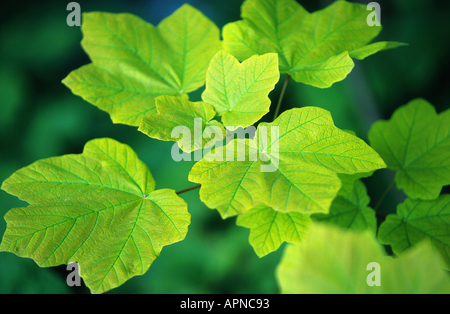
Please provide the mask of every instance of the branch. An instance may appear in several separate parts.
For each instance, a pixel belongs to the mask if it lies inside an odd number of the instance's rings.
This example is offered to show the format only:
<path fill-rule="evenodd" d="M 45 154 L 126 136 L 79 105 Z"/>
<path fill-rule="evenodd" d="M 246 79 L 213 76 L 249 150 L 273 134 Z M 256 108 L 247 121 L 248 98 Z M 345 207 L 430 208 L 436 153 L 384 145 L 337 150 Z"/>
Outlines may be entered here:
<path fill-rule="evenodd" d="M 177 195 L 181 194 L 185 192 L 189 192 L 188 191 L 196 189 L 201 187 L 201 184 L 197 184 L 199 185 L 196 185 L 192 187 L 181 190 L 176 192 Z"/>

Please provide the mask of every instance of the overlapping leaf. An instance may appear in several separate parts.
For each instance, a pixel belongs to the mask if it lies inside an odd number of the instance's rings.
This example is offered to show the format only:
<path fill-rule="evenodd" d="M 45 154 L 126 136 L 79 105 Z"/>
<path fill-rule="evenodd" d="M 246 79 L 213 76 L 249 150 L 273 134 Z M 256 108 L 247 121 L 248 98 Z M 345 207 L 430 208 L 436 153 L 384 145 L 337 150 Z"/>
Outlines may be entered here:
<path fill-rule="evenodd" d="M 341 188 L 338 193 L 338 195 L 347 195 L 351 194 L 354 190 L 354 185 L 357 180 L 363 178 L 368 177 L 372 175 L 374 171 L 371 171 L 366 173 L 344 174 L 338 174 L 338 176 L 341 181 Z M 352 130 L 342 130 L 344 131 L 355 136 L 356 136 L 356 133 Z"/>
<path fill-rule="evenodd" d="M 123 284 L 127 280 L 134 276 L 144 274 L 152 263 L 159 255 L 163 246 L 182 240 L 186 234 L 190 219 L 186 203 L 171 190 L 165 189 L 155 190 L 155 182 L 146 165 L 140 161 L 130 147 L 110 139 L 97 139 L 87 143 L 81 155 L 69 155 L 41 160 L 16 172 L 2 184 L 2 189 L 29 203 L 29 207 L 12 209 L 5 216 L 7 228 L 0 246 L 0 250 L 12 252 L 20 256 L 32 258 L 42 267 L 55 266 L 77 261 L 80 266 L 80 274 L 93 293 L 101 293 Z"/>
<path fill-rule="evenodd" d="M 438 199 L 429 201 L 413 200 L 408 198 L 405 202 L 399 205 L 397 209 L 397 214 L 393 215 L 388 215 L 385 221 L 381 225 L 379 230 L 378 237 L 381 243 L 391 245 L 394 253 L 401 254 L 406 250 L 416 245 L 421 241 L 427 239 L 442 256 L 446 264 L 446 268 L 450 271 L 450 195 L 441 195 Z"/>
<path fill-rule="evenodd" d="M 275 52 L 279 54 L 280 73 L 289 73 L 295 81 L 323 88 L 330 86 L 334 83 L 344 79 L 351 71 L 354 66 L 352 58 L 362 59 L 379 51 L 397 47 L 404 44 L 393 42 L 381 42 L 368 45 L 370 41 L 378 35 L 381 30 L 380 26 L 369 26 L 366 19 L 370 13 L 365 5 L 340 1 L 336 1 L 326 8 L 311 14 L 294 0 L 246 0 L 242 6 L 241 11 L 242 20 L 228 24 L 223 28 L 224 48 L 239 59 L 244 60 L 254 55 Z"/>
<path fill-rule="evenodd" d="M 180 95 L 197 89 L 205 83 L 206 71 L 212 57 L 221 48 L 220 33 L 216 25 L 195 8 L 185 4 L 156 27 L 130 14 L 115 14 L 96 12 L 83 14 L 83 35 L 82 46 L 93 62 L 72 72 L 63 81 L 74 93 L 110 114 L 114 123 L 121 123 L 138 126 L 143 116 L 156 113 L 155 98 L 161 95 Z"/>
<path fill-rule="evenodd" d="M 429 243 L 422 243 L 406 254 L 394 259 L 386 255 L 382 247 L 376 240 L 371 232 L 357 233 L 350 231 L 346 232 L 335 227 L 315 223 L 308 241 L 301 244 L 288 246 L 280 263 L 277 268 L 276 275 L 282 293 L 311 294 L 450 294 L 450 276 L 442 269 L 443 263 L 439 255 L 434 252 Z M 380 286 L 367 284 L 374 279 L 372 275 L 379 276 Z M 370 263 L 377 263 L 379 267 L 379 274 L 373 267 Z"/>
<path fill-rule="evenodd" d="M 218 114 L 222 116 L 222 122 L 227 126 L 236 128 L 240 126 L 245 128 L 260 120 L 262 116 L 269 112 L 270 102 L 268 95 L 279 79 L 278 60 L 277 54 L 271 53 L 260 56 L 254 56 L 245 61 L 240 64 L 238 60 L 228 53 L 221 49 L 213 58 L 208 69 L 206 83 L 206 88 L 202 95 L 202 100 L 213 106 Z"/>
<path fill-rule="evenodd" d="M 139 130 L 151 137 L 167 141 L 177 141 L 180 147 L 183 151 L 188 153 L 197 149 L 207 148 L 213 145 L 215 140 L 219 140 L 225 138 L 226 134 L 224 127 L 219 121 L 211 120 L 217 115 L 213 107 L 208 104 L 201 102 L 191 102 L 187 99 L 173 96 L 159 96 L 156 100 L 156 106 L 158 111 L 158 115 L 150 115 L 143 118 L 140 125 Z"/>
<path fill-rule="evenodd" d="M 263 204 L 259 205 L 245 213 L 238 216 L 236 223 L 237 225 L 250 228 L 249 242 L 253 247 L 258 256 L 262 257 L 278 249 L 283 242 L 287 242 L 297 244 L 304 242 L 308 237 L 312 221 L 326 222 L 344 229 L 359 231 L 369 230 L 374 234 L 376 233 L 377 223 L 374 210 L 367 206 L 370 201 L 367 191 L 364 185 L 360 180 L 356 180 L 351 192 L 347 195 L 338 195 L 333 201 L 328 214 L 317 213 L 310 216 L 300 212 L 289 212 L 285 213 L 276 210 Z"/>
<path fill-rule="evenodd" d="M 303 213 L 328 212 L 331 203 L 342 185 L 336 173 L 350 174 L 375 170 L 386 166 L 383 161 L 376 152 L 360 139 L 335 127 L 329 112 L 316 106 L 292 109 L 283 113 L 272 123 L 260 123 L 254 139 L 236 140 L 228 143 L 221 154 L 214 150 L 209 153 L 199 162 L 195 164 L 189 175 L 189 180 L 202 184 L 200 191 L 200 198 L 208 207 L 217 209 L 224 218 L 238 214 L 242 214 L 262 203 L 278 211 L 286 213 L 296 211 Z"/>
<path fill-rule="evenodd" d="M 369 177 L 373 174 L 374 170 L 369 172 L 364 173 L 346 174 L 339 174 L 338 176 L 342 183 L 341 188 L 338 193 L 340 195 L 348 195 L 352 193 L 354 189 L 354 185 L 357 180 L 362 178 Z"/>
<path fill-rule="evenodd" d="M 330 208 L 330 212 L 327 214 L 314 214 L 310 217 L 315 221 L 326 222 L 340 227 L 346 229 L 358 231 L 370 230 L 374 235 L 376 232 L 377 222 L 374 210 L 368 206 L 370 199 L 364 184 L 359 180 L 357 180 L 354 185 L 353 191 L 348 195 L 338 195 L 333 201 Z"/>
<path fill-rule="evenodd" d="M 292 243 L 300 243 L 307 238 L 309 232 L 310 220 L 309 216 L 299 212 L 293 212 L 283 213 L 275 210 L 263 204 L 261 204 L 244 214 L 238 216 L 236 224 L 245 227 L 250 228 L 249 242 L 253 247 L 258 256 L 263 256 L 278 249 L 284 241 Z"/>
<path fill-rule="evenodd" d="M 437 115 L 433 106 L 423 99 L 416 99 L 396 110 L 389 121 L 376 121 L 369 132 L 370 143 L 385 161 L 388 167 L 397 171 L 395 178 L 397 187 L 404 190 L 410 198 L 435 199 L 439 196 L 442 186 L 450 184 L 450 109 Z"/>

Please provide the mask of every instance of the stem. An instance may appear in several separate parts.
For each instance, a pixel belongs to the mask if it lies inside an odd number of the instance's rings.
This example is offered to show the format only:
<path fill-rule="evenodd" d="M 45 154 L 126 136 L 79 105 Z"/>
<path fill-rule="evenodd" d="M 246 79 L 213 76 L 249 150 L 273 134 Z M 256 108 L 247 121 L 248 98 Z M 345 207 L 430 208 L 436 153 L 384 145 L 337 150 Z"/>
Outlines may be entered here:
<path fill-rule="evenodd" d="M 184 189 L 180 191 L 177 191 L 176 194 L 178 195 L 188 191 L 196 189 L 201 187 L 201 184 L 197 184 L 199 185 L 196 185 L 192 187 Z"/>
<path fill-rule="evenodd" d="M 284 84 L 282 88 L 282 89 L 279 100 L 278 101 L 277 105 L 273 119 L 274 121 L 277 118 L 281 105 L 283 99 L 288 83 L 290 79 L 290 75 L 288 73 L 287 75 Z"/>
<path fill-rule="evenodd" d="M 374 209 L 376 212 L 378 208 L 379 207 L 386 196 L 390 190 L 393 186 L 395 181 L 395 178 L 384 192 L 380 199 L 376 205 Z"/>

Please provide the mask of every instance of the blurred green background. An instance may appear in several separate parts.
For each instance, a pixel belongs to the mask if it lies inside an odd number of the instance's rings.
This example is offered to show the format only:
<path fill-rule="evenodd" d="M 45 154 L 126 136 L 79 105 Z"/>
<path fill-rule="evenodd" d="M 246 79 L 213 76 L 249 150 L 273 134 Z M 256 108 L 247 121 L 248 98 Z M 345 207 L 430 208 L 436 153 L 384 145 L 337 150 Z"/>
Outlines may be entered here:
<path fill-rule="evenodd" d="M 186 179 L 193 162 L 174 162 L 170 155 L 171 143 L 151 139 L 129 126 L 113 124 L 108 115 L 71 93 L 60 81 L 71 71 L 90 62 L 79 43 L 82 37 L 80 27 L 68 27 L 66 23 L 68 1 L 31 1 L 3 2 L 0 13 L 0 183 L 17 170 L 39 159 L 71 153 L 81 153 L 85 143 L 93 138 L 110 137 L 131 146 L 149 167 L 157 183 L 157 188 L 183 189 L 195 185 Z M 450 1 L 414 0 L 380 0 L 383 30 L 377 40 L 390 40 L 406 42 L 409 46 L 376 54 L 363 61 L 355 61 L 356 67 L 346 79 L 325 90 L 290 82 L 283 104 L 283 110 L 294 107 L 317 106 L 330 110 L 338 127 L 353 130 L 365 141 L 371 124 L 376 120 L 389 118 L 395 109 L 417 97 L 428 99 L 440 113 L 450 107 L 449 71 L 450 31 L 448 20 L 450 13 Z M 235 217 L 223 221 L 217 212 L 209 209 L 199 201 L 197 189 L 180 195 L 188 202 L 192 221 L 186 240 L 166 247 L 145 275 L 136 277 L 109 293 L 278 293 L 274 272 L 284 247 L 260 260 L 248 243 L 249 230 L 235 225 Z M 78 1 L 82 11 L 130 12 L 153 24 L 157 24 L 186 1 L 200 10 L 221 28 L 225 24 L 239 19 L 241 0 L 214 1 L 198 0 L 94 1 Z M 3 252 L 0 256 L 0 293 L 88 293 L 86 286 L 69 288 L 66 284 L 66 267 L 39 268 L 33 261 Z M 388 170 L 381 170 L 365 181 L 374 207 L 393 178 L 393 173 Z M 395 211 L 396 205 L 405 198 L 402 193 L 393 188 L 379 208 L 380 217 Z M 0 217 L 10 209 L 27 205 L 14 197 L 0 190 Z M 309 12 L 323 8 L 333 1 L 300 1 Z M 269 96 L 276 103 L 281 89 L 282 81 Z M 0 219 L 0 237 L 7 227 L 4 219 Z M 194 100 L 200 97 L 199 91 L 192 94 Z M 270 122 L 272 112 L 262 119 Z M 442 193 L 450 192 L 447 186 Z M 371 1 L 356 1 L 366 4 Z"/>

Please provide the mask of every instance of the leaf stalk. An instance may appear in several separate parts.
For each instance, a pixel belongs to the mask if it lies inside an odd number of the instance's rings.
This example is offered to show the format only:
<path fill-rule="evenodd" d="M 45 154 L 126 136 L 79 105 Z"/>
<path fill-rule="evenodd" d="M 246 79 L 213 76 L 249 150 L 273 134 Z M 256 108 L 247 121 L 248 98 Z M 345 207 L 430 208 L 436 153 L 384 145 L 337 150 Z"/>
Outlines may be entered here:
<path fill-rule="evenodd" d="M 199 185 L 196 185 L 192 187 L 181 190 L 176 192 L 177 195 L 193 190 L 201 187 L 201 184 L 197 184 Z"/>
<path fill-rule="evenodd" d="M 386 196 L 393 186 L 395 182 L 395 180 L 393 180 L 386 190 L 385 190 L 375 207 L 374 210 L 377 211 L 378 207 L 379 207 Z"/>
<path fill-rule="evenodd" d="M 290 75 L 288 73 L 285 80 L 285 81 L 282 88 L 281 92 L 276 108 L 273 119 L 274 121 L 277 117 L 278 116 L 282 101 L 284 97 L 285 92 L 287 88 L 288 83 L 290 79 Z"/>

